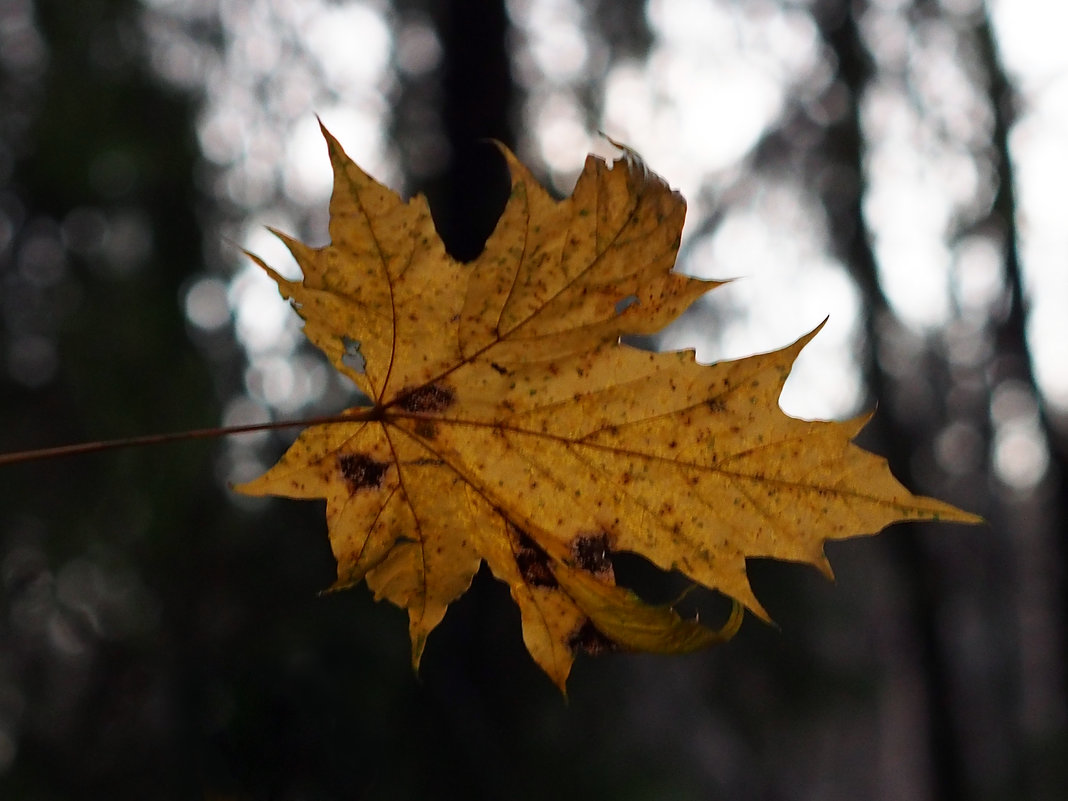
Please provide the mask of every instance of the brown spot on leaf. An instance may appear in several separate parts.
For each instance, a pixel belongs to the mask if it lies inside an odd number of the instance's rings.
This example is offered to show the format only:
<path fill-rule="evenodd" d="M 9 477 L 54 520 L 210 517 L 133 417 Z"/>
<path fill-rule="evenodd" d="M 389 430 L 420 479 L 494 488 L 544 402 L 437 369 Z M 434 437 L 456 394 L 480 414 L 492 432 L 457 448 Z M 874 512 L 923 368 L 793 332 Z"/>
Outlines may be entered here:
<path fill-rule="evenodd" d="M 497 372 L 502 375 L 507 375 L 509 371 L 504 367 L 494 362 L 490 363 L 491 368 Z"/>
<path fill-rule="evenodd" d="M 376 488 L 381 486 L 383 477 L 389 467 L 389 463 L 379 462 L 363 454 L 346 454 L 338 457 L 338 464 L 340 472 L 354 492 L 367 488 Z"/>
<path fill-rule="evenodd" d="M 407 412 L 416 413 L 427 413 L 440 412 L 452 405 L 455 399 L 455 391 L 444 384 L 432 383 L 404 393 L 397 401 L 398 405 Z"/>
<path fill-rule="evenodd" d="M 523 579 L 529 586 L 554 588 L 559 585 L 549 566 L 549 557 L 526 533 L 511 525 L 512 531 L 518 534 L 518 539 L 515 549 L 515 558 Z"/>
<path fill-rule="evenodd" d="M 607 533 L 603 532 L 599 532 L 589 535 L 579 535 L 572 544 L 572 552 L 578 567 L 599 577 L 614 579 L 614 572 L 611 557 L 610 545 Z"/>
<path fill-rule="evenodd" d="M 434 439 L 437 433 L 437 429 L 434 423 L 429 420 L 421 420 L 416 425 L 414 430 L 416 435 L 424 439 Z"/>
<path fill-rule="evenodd" d="M 588 618 L 568 639 L 568 645 L 573 652 L 581 651 L 586 654 L 593 656 L 618 650 L 618 644 L 597 629 Z"/>

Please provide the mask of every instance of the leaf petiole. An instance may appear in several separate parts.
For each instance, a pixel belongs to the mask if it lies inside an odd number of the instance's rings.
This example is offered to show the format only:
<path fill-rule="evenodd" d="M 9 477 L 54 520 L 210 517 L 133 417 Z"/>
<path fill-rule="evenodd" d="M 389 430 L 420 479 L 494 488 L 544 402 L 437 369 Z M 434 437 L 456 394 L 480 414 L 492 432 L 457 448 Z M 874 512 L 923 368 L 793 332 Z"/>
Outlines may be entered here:
<path fill-rule="evenodd" d="M 70 456 L 114 450 L 123 448 L 162 444 L 190 440 L 218 438 L 240 434 L 314 425 L 372 420 L 377 412 L 373 406 L 364 409 L 352 410 L 345 413 L 304 419 L 275 421 L 253 424 L 208 428 L 158 434 L 145 435 L 81 443 L 6 453 L 0 453 L 0 466 Z"/>

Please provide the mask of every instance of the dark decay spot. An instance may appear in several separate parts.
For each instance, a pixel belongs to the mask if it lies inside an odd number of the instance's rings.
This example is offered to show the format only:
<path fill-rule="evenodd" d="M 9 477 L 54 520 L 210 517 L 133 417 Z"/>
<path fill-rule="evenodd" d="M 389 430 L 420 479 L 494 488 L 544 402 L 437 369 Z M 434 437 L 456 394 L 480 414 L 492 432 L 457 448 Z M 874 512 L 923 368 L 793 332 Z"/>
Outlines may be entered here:
<path fill-rule="evenodd" d="M 584 623 L 568 638 L 568 645 L 573 652 L 581 651 L 589 655 L 594 656 L 618 650 L 618 644 L 601 632 L 590 620 L 586 619 Z"/>
<path fill-rule="evenodd" d="M 361 489 L 381 486 L 383 476 L 389 467 L 388 463 L 379 462 L 361 454 L 354 455 L 343 455 L 338 457 L 339 469 L 353 491 L 357 491 Z"/>
<path fill-rule="evenodd" d="M 549 560 L 547 555 L 525 532 L 513 527 L 513 531 L 518 532 L 519 536 L 515 554 L 516 561 L 523 579 L 528 585 L 536 587 L 557 587 L 558 583 L 549 566 Z"/>
<path fill-rule="evenodd" d="M 726 410 L 726 405 L 719 398 L 711 398 L 706 401 L 706 405 L 709 410 L 714 413 L 719 413 Z"/>
<path fill-rule="evenodd" d="M 424 439 L 433 439 L 436 437 L 437 431 L 435 424 L 429 420 L 421 420 L 416 425 L 414 430 L 416 435 Z"/>
<path fill-rule="evenodd" d="M 416 413 L 428 413 L 439 412 L 451 406 L 455 398 L 455 392 L 447 386 L 437 383 L 432 383 L 412 390 L 402 395 L 396 403 L 407 412 Z"/>
<path fill-rule="evenodd" d="M 494 362 L 491 362 L 490 365 L 495 371 L 502 375 L 508 375 L 508 370 L 504 367 Z"/>
<path fill-rule="evenodd" d="M 603 532 L 598 532 L 594 534 L 577 536 L 572 545 L 572 552 L 578 566 L 582 569 L 599 576 L 606 577 L 614 577 L 614 572 L 611 557 L 610 545 L 607 533 Z"/>

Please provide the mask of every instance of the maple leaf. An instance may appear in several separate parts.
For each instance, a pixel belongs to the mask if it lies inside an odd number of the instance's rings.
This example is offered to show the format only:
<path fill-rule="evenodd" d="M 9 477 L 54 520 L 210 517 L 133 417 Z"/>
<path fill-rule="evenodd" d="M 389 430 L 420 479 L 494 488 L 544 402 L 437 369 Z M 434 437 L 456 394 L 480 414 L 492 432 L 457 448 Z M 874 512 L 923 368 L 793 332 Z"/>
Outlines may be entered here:
<path fill-rule="evenodd" d="M 405 202 L 358 168 L 324 128 L 334 175 L 328 245 L 317 250 L 279 233 L 302 269 L 303 281 L 288 281 L 254 256 L 305 321 L 305 334 L 374 404 L 349 410 L 335 422 L 308 427 L 268 473 L 235 489 L 248 494 L 325 499 L 330 540 L 338 571 L 336 589 L 365 580 L 377 596 L 408 610 L 413 662 L 417 667 L 428 635 L 485 561 L 519 605 L 525 644 L 534 659 L 562 690 L 577 652 L 622 648 L 682 652 L 729 638 L 741 623 L 742 606 L 767 619 L 746 578 L 746 558 L 765 557 L 811 563 L 830 575 L 823 542 L 875 532 L 896 521 L 926 519 L 974 522 L 979 519 L 937 500 L 912 495 L 891 476 L 884 460 L 851 444 L 866 418 L 843 422 L 804 421 L 784 415 L 776 402 L 795 358 L 815 331 L 777 352 L 709 365 L 698 364 L 693 351 L 653 353 L 622 344 L 622 335 L 656 333 L 717 283 L 673 272 L 686 203 L 628 149 L 612 165 L 590 155 L 571 197 L 557 202 L 504 147 L 512 178 L 510 198 L 480 257 L 464 264 L 447 256 L 422 195 Z M 712 630 L 615 585 L 612 553 L 631 551 L 734 599 L 736 609 L 723 629 Z"/>

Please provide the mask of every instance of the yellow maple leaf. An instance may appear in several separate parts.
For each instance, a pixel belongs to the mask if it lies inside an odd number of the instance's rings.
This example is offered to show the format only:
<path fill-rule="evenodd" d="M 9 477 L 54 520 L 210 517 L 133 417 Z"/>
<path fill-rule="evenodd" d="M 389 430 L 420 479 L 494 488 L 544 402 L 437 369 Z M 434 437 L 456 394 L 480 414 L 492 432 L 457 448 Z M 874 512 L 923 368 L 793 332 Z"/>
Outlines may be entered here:
<path fill-rule="evenodd" d="M 324 499 L 339 588 L 366 580 L 373 592 L 408 610 L 414 665 L 448 605 L 467 589 L 482 561 L 508 586 L 521 611 L 524 642 L 536 662 L 563 689 L 576 652 L 614 647 L 681 652 L 729 638 L 741 622 L 743 606 L 766 619 L 746 576 L 746 557 L 767 557 L 812 563 L 830 575 L 823 542 L 872 533 L 898 520 L 934 519 L 974 522 L 979 519 L 939 501 L 912 495 L 892 477 L 884 461 L 850 443 L 866 420 L 815 422 L 790 418 L 776 403 L 793 361 L 815 331 L 777 352 L 711 365 L 698 364 L 692 351 L 652 353 L 621 344 L 621 335 L 657 332 L 716 284 L 673 272 L 686 203 L 629 150 L 611 165 L 590 155 L 571 197 L 558 202 L 502 147 L 512 174 L 511 196 L 481 256 L 467 264 L 447 256 L 422 195 L 405 202 L 360 169 L 324 129 L 335 177 L 330 210 L 330 245 L 316 250 L 279 233 L 303 270 L 303 281 L 287 281 L 257 258 L 305 321 L 305 334 L 373 401 L 333 422 L 309 427 L 266 475 L 236 488 L 247 494 Z M 610 554 L 629 550 L 735 600 L 734 614 L 721 630 L 711 630 L 615 585 Z"/>

